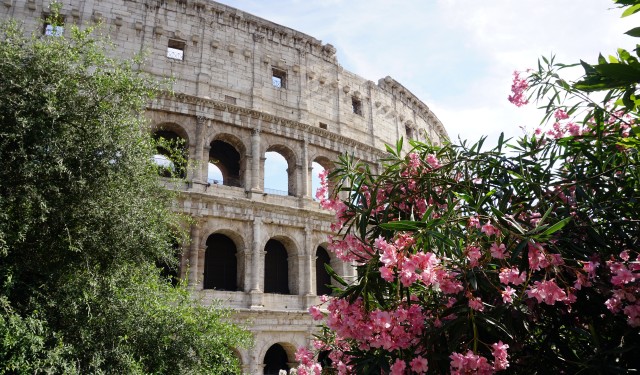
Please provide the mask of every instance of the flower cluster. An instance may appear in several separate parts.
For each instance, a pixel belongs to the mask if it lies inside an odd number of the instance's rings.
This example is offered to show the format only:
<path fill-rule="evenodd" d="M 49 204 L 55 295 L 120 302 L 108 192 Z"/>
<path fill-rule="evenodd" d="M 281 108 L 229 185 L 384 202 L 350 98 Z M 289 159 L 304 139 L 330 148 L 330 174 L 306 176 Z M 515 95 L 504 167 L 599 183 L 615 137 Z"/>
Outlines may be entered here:
<path fill-rule="evenodd" d="M 509 102 L 519 107 L 528 104 L 528 101 L 525 97 L 526 90 L 529 86 L 527 80 L 520 77 L 520 72 L 514 70 L 513 75 L 513 82 L 511 88 L 512 93 L 508 98 Z"/>
<path fill-rule="evenodd" d="M 332 368 L 342 375 L 364 370 L 387 374 L 404 374 L 448 371 L 453 374 L 490 374 L 507 370 L 516 373 L 541 366 L 537 358 L 549 358 L 549 371 L 575 373 L 579 363 L 591 361 L 595 355 L 587 333 L 594 321 L 605 321 L 609 331 L 599 337 L 609 347 L 626 346 L 612 357 L 627 365 L 636 359 L 627 354 L 640 347 L 636 332 L 640 324 L 640 262 L 636 249 L 638 211 L 633 200 L 637 191 L 637 152 L 618 152 L 622 137 L 635 131 L 622 113 L 608 112 L 582 122 L 571 122 L 575 107 L 559 105 L 548 110 L 547 117 L 555 119 L 553 128 L 541 137 L 522 137 L 512 155 L 500 153 L 503 145 L 489 151 L 480 151 L 481 142 L 471 146 L 436 146 L 417 144 L 405 155 L 392 150 L 377 173 L 349 158 L 337 165 L 335 184 L 345 202 L 325 196 L 320 205 L 336 212 L 338 234 L 331 238 L 330 250 L 340 259 L 355 263 L 357 277 L 341 294 L 326 302 L 326 311 L 315 305 L 309 310 L 314 320 L 325 322 L 315 348 L 329 353 Z M 519 106 L 527 103 L 525 95 L 532 76 L 524 80 L 516 71 L 510 101 Z M 531 353 L 544 344 L 548 348 L 532 360 Z M 617 248 L 628 249 L 619 254 L 610 251 Z M 314 369 L 312 361 L 303 365 L 306 369 Z"/>
<path fill-rule="evenodd" d="M 625 250 L 619 255 L 620 261 L 611 260 L 606 263 L 611 273 L 611 277 L 610 281 L 613 286 L 611 296 L 605 303 L 606 307 L 613 313 L 624 313 L 627 317 L 627 323 L 632 327 L 640 327 L 640 260 L 637 253 L 634 261 L 629 250 Z"/>

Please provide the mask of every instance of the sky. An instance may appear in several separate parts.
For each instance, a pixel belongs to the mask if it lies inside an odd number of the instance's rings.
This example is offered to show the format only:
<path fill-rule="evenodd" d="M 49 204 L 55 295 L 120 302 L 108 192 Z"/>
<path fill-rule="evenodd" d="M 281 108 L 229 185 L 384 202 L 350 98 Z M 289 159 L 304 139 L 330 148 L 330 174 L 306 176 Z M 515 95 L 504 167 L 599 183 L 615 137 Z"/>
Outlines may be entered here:
<path fill-rule="evenodd" d="M 459 138 L 474 141 L 486 135 L 488 144 L 494 143 L 502 131 L 507 138 L 523 135 L 523 127 L 531 131 L 538 125 L 543 114 L 533 105 L 517 108 L 507 101 L 510 90 L 513 71 L 536 67 L 539 56 L 556 55 L 556 61 L 571 63 L 583 60 L 594 63 L 600 51 L 604 56 L 614 54 L 618 46 L 630 50 L 635 47 L 636 39 L 622 34 L 640 20 L 640 15 L 620 19 L 621 11 L 609 0 L 225 0 L 219 2 L 304 33 L 335 46 L 339 62 L 345 69 L 374 82 L 388 75 L 394 78 L 424 102 L 442 122 L 452 140 Z M 569 76 L 575 78 L 581 73 L 576 71 Z"/>

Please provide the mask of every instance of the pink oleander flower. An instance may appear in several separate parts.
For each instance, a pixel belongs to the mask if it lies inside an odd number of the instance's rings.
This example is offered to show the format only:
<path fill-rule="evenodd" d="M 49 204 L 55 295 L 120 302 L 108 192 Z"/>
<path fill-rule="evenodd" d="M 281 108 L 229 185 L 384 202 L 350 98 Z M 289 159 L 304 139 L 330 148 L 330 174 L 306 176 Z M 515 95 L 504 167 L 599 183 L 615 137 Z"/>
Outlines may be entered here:
<path fill-rule="evenodd" d="M 512 303 L 513 301 L 513 296 L 516 292 L 517 291 L 509 286 L 508 286 L 502 291 L 501 292 L 502 298 L 504 303 Z"/>
<path fill-rule="evenodd" d="M 529 265 L 532 270 L 537 270 L 548 267 L 550 263 L 547 259 L 546 254 L 541 244 L 537 243 L 531 243 L 527 244 L 529 249 L 528 254 Z"/>
<path fill-rule="evenodd" d="M 420 356 L 416 356 L 410 363 L 411 370 L 416 373 L 421 374 L 425 374 L 428 370 L 428 360 Z"/>
<path fill-rule="evenodd" d="M 498 245 L 497 243 L 492 243 L 490 249 L 492 257 L 498 259 L 504 259 L 505 257 L 506 246 L 503 244 Z"/>
<path fill-rule="evenodd" d="M 474 227 L 479 229 L 481 227 L 480 222 L 477 216 L 470 216 L 468 220 L 468 226 L 470 227 Z"/>
<path fill-rule="evenodd" d="M 635 303 L 636 304 L 626 306 L 623 310 L 623 311 L 627 317 L 628 317 L 627 322 L 631 327 L 640 327 L 640 301 L 639 301 Z"/>
<path fill-rule="evenodd" d="M 526 278 L 525 272 L 521 272 L 518 268 L 514 267 L 509 269 L 505 268 L 501 269 L 499 275 L 499 279 L 501 283 L 506 285 L 508 284 L 512 284 L 516 286 L 521 284 L 525 282 Z"/>
<path fill-rule="evenodd" d="M 625 261 L 629 261 L 630 257 L 629 252 L 628 250 L 623 250 L 619 255 L 621 259 Z"/>
<path fill-rule="evenodd" d="M 567 300 L 567 296 L 565 292 L 556 284 L 554 280 L 545 280 L 547 281 L 540 282 L 536 281 L 533 286 L 530 285 L 527 291 L 527 296 L 530 298 L 535 298 L 539 304 L 540 303 L 543 302 L 549 305 L 553 305 L 557 302 L 561 302 Z"/>
<path fill-rule="evenodd" d="M 392 375 L 403 375 L 406 368 L 406 363 L 402 360 L 398 358 L 395 362 L 390 368 L 391 372 L 389 373 Z"/>
<path fill-rule="evenodd" d="M 475 267 L 478 266 L 478 260 L 482 257 L 482 253 L 481 253 L 479 248 L 474 246 L 469 246 L 467 249 L 467 258 L 469 259 L 470 265 L 471 267 Z"/>
<path fill-rule="evenodd" d="M 441 165 L 439 162 L 439 161 L 435 155 L 431 154 L 428 154 L 426 160 L 428 164 L 429 164 L 431 168 L 436 169 L 441 167 Z"/>
<path fill-rule="evenodd" d="M 311 306 L 308 310 L 314 320 L 321 320 L 325 317 L 324 316 L 323 314 L 317 306 Z"/>
<path fill-rule="evenodd" d="M 493 367 L 489 364 L 487 359 L 484 357 L 476 355 L 470 350 L 464 355 L 455 352 L 450 355 L 451 360 L 450 369 L 452 375 L 477 374 L 487 375 L 494 372 Z"/>
<path fill-rule="evenodd" d="M 587 274 L 589 279 L 594 279 L 597 268 L 600 266 L 600 263 L 596 261 L 590 261 L 588 262 L 583 262 L 583 270 L 588 273 Z"/>
<path fill-rule="evenodd" d="M 482 226 L 481 231 L 481 232 L 486 234 L 488 236 L 494 235 L 499 233 L 499 230 L 488 221 L 485 225 Z"/>
<path fill-rule="evenodd" d="M 562 109 L 557 109 L 554 113 L 554 118 L 555 116 L 556 120 L 561 120 L 568 119 L 569 117 L 567 113 Z"/>
<path fill-rule="evenodd" d="M 620 266 L 614 271 L 614 267 L 610 267 L 615 274 L 611 279 L 611 283 L 614 285 L 619 286 L 630 283 L 634 282 L 636 279 L 636 275 L 631 271 L 624 265 L 620 263 Z"/>
<path fill-rule="evenodd" d="M 575 123 L 571 122 L 568 122 L 566 126 L 567 131 L 573 136 L 579 136 L 582 134 L 582 130 L 583 131 L 581 126 Z"/>
<path fill-rule="evenodd" d="M 518 107 L 528 104 L 528 100 L 524 98 L 525 92 L 529 86 L 526 79 L 520 78 L 520 72 L 514 70 L 513 75 L 513 82 L 511 88 L 512 95 L 508 97 L 509 102 L 510 102 Z"/>
<path fill-rule="evenodd" d="M 468 304 L 471 309 L 481 312 L 484 310 L 484 306 L 480 297 L 470 297 L 469 300 Z"/>
<path fill-rule="evenodd" d="M 503 341 L 499 341 L 496 343 L 492 344 L 492 353 L 494 357 L 494 368 L 496 371 L 505 370 L 509 365 L 507 358 L 508 356 L 507 350 L 510 346 L 501 342 Z"/>
<path fill-rule="evenodd" d="M 384 280 L 388 282 L 392 282 L 395 280 L 395 276 L 392 268 L 387 267 L 383 266 L 384 267 L 380 267 L 379 269 L 381 276 Z"/>
<path fill-rule="evenodd" d="M 296 359 L 300 364 L 296 370 L 298 375 L 320 375 L 322 371 L 322 368 L 320 364 L 315 362 L 314 358 L 313 353 L 303 347 L 297 349 L 295 356 Z"/>

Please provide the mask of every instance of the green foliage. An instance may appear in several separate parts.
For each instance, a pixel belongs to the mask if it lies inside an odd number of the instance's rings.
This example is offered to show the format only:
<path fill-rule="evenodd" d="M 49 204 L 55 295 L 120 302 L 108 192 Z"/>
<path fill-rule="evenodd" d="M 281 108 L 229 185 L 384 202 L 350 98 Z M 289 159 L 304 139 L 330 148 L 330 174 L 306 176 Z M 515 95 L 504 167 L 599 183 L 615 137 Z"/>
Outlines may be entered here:
<path fill-rule="evenodd" d="M 617 374 L 638 372 L 640 345 L 640 289 L 639 276 L 640 214 L 639 105 L 636 97 L 640 76 L 639 59 L 621 48 L 613 58 L 599 58 L 597 64 L 562 64 L 545 57 L 527 79 L 530 95 L 547 111 L 542 122 L 550 127 L 513 141 L 500 139 L 496 148 L 483 150 L 484 138 L 476 143 L 447 144 L 441 147 L 412 141 L 409 155 L 402 154 L 402 139 L 395 147 L 387 146 L 388 154 L 377 174 L 352 157 L 342 156 L 331 175 L 345 209 L 337 211 L 344 238 L 334 241 L 333 248 L 358 260 L 358 278 L 354 284 L 345 286 L 338 298 L 349 301 L 351 308 L 329 301 L 329 324 L 319 337 L 332 352 L 334 362 L 344 360 L 354 373 L 388 372 L 397 359 L 408 363 L 419 355 L 428 359 L 430 373 L 446 373 L 453 370 L 452 353 L 469 353 L 492 360 L 492 344 L 501 341 L 509 346 L 509 367 L 488 369 L 520 374 L 572 373 L 593 374 Z M 419 306 L 424 330 L 409 330 L 409 319 L 402 321 L 396 334 L 415 339 L 405 346 L 387 350 L 377 341 L 384 334 L 372 334 L 363 339 L 341 325 L 341 314 L 361 314 L 345 323 L 374 332 L 382 331 L 376 314 L 382 311 L 393 314 L 410 306 Z M 436 270 L 449 273 L 462 289 L 446 292 L 442 287 L 447 279 L 435 271 L 415 266 L 424 253 L 438 257 Z M 509 284 L 515 291 L 510 302 L 503 299 L 507 284 L 499 278 L 500 270 L 513 269 L 523 276 L 522 284 Z M 556 285 L 564 298 L 538 301 L 533 292 L 544 283 Z M 562 79 L 561 71 L 580 66 L 586 73 L 577 83 Z M 638 12 L 640 1 L 618 0 L 618 4 L 628 8 L 624 16 Z M 624 281 L 616 280 L 619 271 L 628 269 L 634 274 Z M 504 244 L 504 258 L 490 249 Z M 482 301 L 481 307 L 472 307 L 473 301 Z"/>
<path fill-rule="evenodd" d="M 151 137 L 141 113 L 158 85 L 131 66 L 136 61 L 123 62 L 105 57 L 111 47 L 104 40 L 92 38 L 92 29 L 82 30 L 71 26 L 72 38 L 27 36 L 17 24 L 10 22 L 0 25 L 0 149 L 0 354 L 0 373 L 211 373 L 232 372 L 238 364 L 230 348 L 248 345 L 248 333 L 226 322 L 229 313 L 216 307 L 203 307 L 191 299 L 183 284 L 174 288 L 155 266 L 156 261 L 176 266 L 173 243 L 184 238 L 179 229 L 182 219 L 168 210 L 172 195 L 158 184 L 157 167 L 151 160 L 157 145 Z"/>

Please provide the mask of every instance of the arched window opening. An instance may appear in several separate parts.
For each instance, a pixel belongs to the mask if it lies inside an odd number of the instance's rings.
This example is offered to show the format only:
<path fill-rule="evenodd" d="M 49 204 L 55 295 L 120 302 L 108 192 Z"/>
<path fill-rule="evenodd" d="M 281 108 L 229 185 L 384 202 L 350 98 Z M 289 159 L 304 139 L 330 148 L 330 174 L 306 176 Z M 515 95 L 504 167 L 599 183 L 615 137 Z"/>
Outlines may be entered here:
<path fill-rule="evenodd" d="M 282 369 L 288 373 L 289 369 L 288 362 L 288 356 L 284 348 L 279 344 L 273 344 L 267 351 L 264 358 L 264 375 L 278 375 Z"/>
<path fill-rule="evenodd" d="M 208 164 L 208 177 L 207 181 L 211 184 L 216 184 L 223 185 L 224 183 L 224 178 L 220 169 L 214 164 L 210 162 Z"/>
<path fill-rule="evenodd" d="M 235 243 L 228 237 L 222 234 L 216 233 L 209 236 L 206 242 L 206 246 L 204 272 L 204 278 L 203 289 L 212 289 L 232 291 L 237 291 L 237 260 L 236 255 L 237 251 Z"/>
<path fill-rule="evenodd" d="M 319 190 L 321 186 L 320 174 L 326 170 L 320 163 L 314 161 L 312 164 L 312 195 L 313 199 L 317 201 L 319 200 L 317 196 Z M 328 196 L 328 189 L 322 196 L 326 199 Z"/>
<path fill-rule="evenodd" d="M 265 259 L 264 288 L 264 293 L 290 294 L 288 282 L 288 255 L 285 246 L 279 241 L 271 239 L 267 243 L 265 247 L 266 254 Z"/>
<path fill-rule="evenodd" d="M 186 178 L 186 168 L 188 156 L 186 141 L 173 131 L 159 130 L 154 133 L 153 137 L 156 144 L 156 152 L 153 156 L 153 160 L 158 167 L 158 172 L 160 176 L 169 178 L 173 177 L 182 178 Z"/>
<path fill-rule="evenodd" d="M 241 187 L 243 186 L 241 178 L 241 160 L 240 153 L 230 144 L 221 140 L 214 140 L 211 144 L 209 156 L 209 163 L 217 167 L 221 174 L 224 185 L 229 186 Z M 214 181 L 209 181 L 210 183 L 214 183 Z"/>
<path fill-rule="evenodd" d="M 316 294 L 320 296 L 321 295 L 331 295 L 332 291 L 330 286 L 331 282 L 331 278 L 324 265 L 330 265 L 331 260 L 329 255 L 326 250 L 322 247 L 318 247 L 316 253 Z"/>
<path fill-rule="evenodd" d="M 405 125 L 405 132 L 408 140 L 413 140 L 415 136 L 414 131 L 414 129 L 409 125 Z"/>
<path fill-rule="evenodd" d="M 265 153 L 264 172 L 264 192 L 266 193 L 280 195 L 293 195 L 290 189 L 289 178 L 289 172 L 287 160 L 280 153 L 273 151 L 269 151 Z"/>

